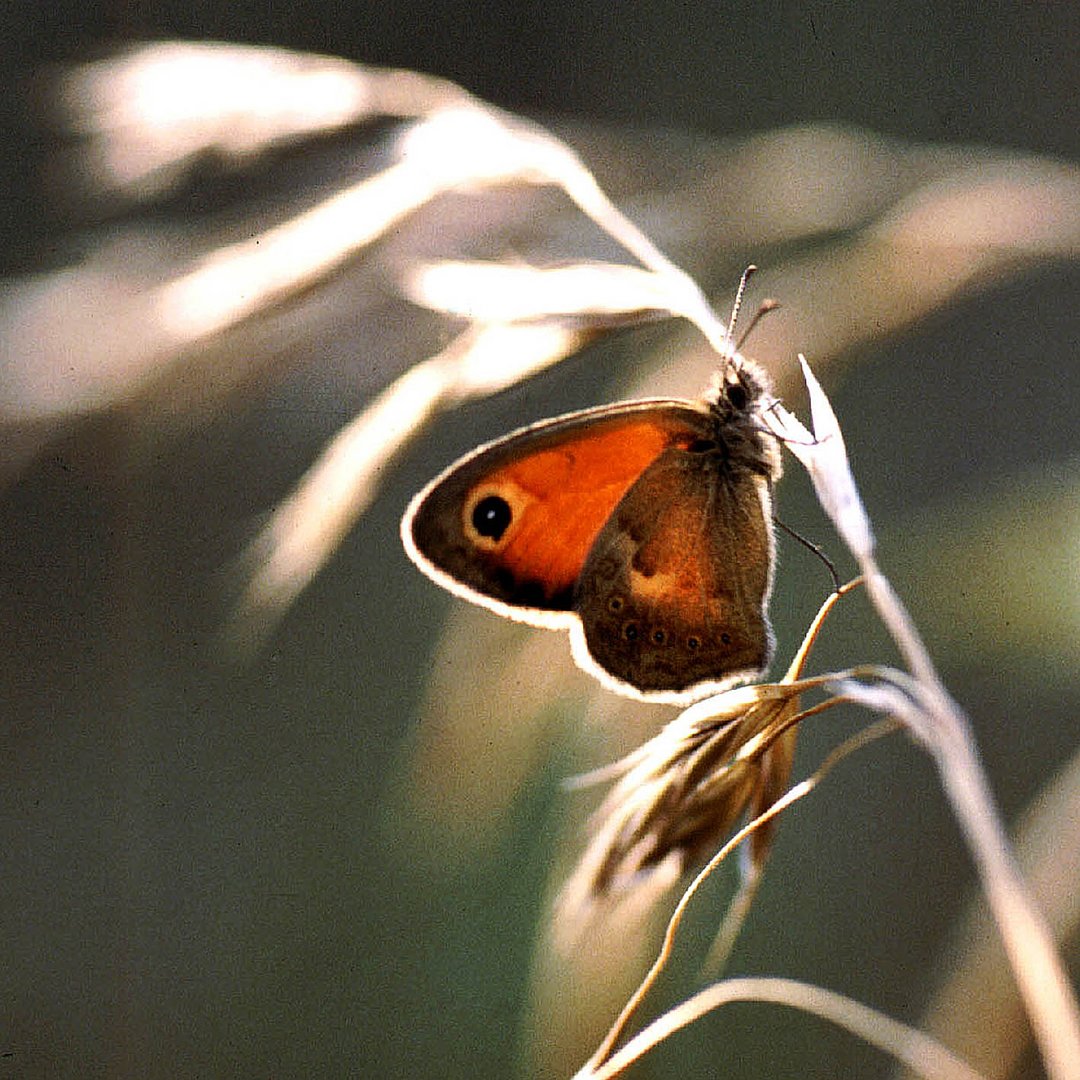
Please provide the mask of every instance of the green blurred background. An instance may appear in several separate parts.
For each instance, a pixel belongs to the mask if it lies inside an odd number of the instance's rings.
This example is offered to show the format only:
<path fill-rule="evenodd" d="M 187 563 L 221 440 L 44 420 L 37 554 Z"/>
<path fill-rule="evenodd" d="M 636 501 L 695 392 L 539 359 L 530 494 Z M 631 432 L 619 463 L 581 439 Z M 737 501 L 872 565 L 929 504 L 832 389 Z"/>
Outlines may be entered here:
<path fill-rule="evenodd" d="M 492 619 L 461 614 L 473 652 L 437 642 L 446 615 L 458 607 L 407 564 L 396 526 L 409 495 L 459 453 L 530 420 L 620 396 L 645 360 L 653 392 L 685 392 L 665 377 L 666 327 L 623 333 L 525 386 L 443 417 L 387 476 L 378 501 L 250 663 L 236 663 L 219 647 L 245 544 L 334 433 L 426 348 L 418 315 L 388 302 L 385 276 L 355 267 L 312 315 L 290 311 L 245 344 L 260 360 L 223 390 L 185 384 L 184 374 L 141 396 L 47 428 L 9 421 L 0 509 L 0 916 L 6 948 L 0 983 L 0 1077 L 374 1076 L 491 1077 L 562 1070 L 557 1046 L 585 1005 L 537 982 L 550 895 L 579 846 L 588 796 L 563 792 L 561 779 L 617 753 L 624 709 L 572 677 L 535 715 L 527 667 L 499 683 L 476 658 Z M 278 45 L 440 73 L 498 104 L 552 121 L 604 178 L 637 198 L 638 220 L 725 298 L 745 261 L 794 267 L 837 238 L 827 233 L 739 242 L 715 253 L 685 224 L 697 168 L 723 168 L 724 139 L 810 121 L 841 122 L 897 139 L 947 144 L 978 162 L 981 145 L 1062 160 L 1076 157 L 1079 18 L 1075 5 L 604 5 L 318 4 L 265 6 L 155 3 L 8 7 L 1 262 L 10 280 L 73 263 L 103 237 L 156 228 L 167 238 L 265 218 L 378 158 L 378 133 L 362 132 L 278 157 L 237 180 L 211 175 L 149 211 L 55 192 L 57 137 L 30 117 L 40 86 L 25 73 L 132 38 L 183 37 Z M 1012 820 L 1076 752 L 1080 610 L 1080 372 L 1076 363 L 1078 273 L 1076 250 L 1034 256 L 896 332 L 865 331 L 824 379 L 840 417 L 887 568 L 924 631 L 945 680 L 971 714 L 998 799 Z M 923 754 L 897 737 L 844 764 L 816 796 L 789 815 L 732 971 L 805 977 L 916 1023 L 950 960 L 951 930 L 974 886 L 971 866 Z M 888 1060 L 816 1020 L 766 1007 L 740 1006 L 703 1022 L 638 1067 L 635 1076 L 888 1076 Z M 783 659 L 826 587 L 819 566 L 782 540 L 774 616 Z M 893 657 L 859 601 L 839 615 L 816 656 L 817 668 Z M 725 884 L 700 900 L 660 1003 L 685 997 L 723 905 Z M 838 552 L 793 463 L 777 499 L 784 520 Z M 864 718 L 854 713 L 807 730 L 795 768 L 801 776 Z M 487 239 L 491 248 L 528 255 L 527 241 L 503 223 Z M 808 284 L 814 310 L 848 303 L 823 279 Z M 444 721 L 453 705 L 489 726 L 464 733 Z M 667 714 L 638 713 L 636 734 L 656 729 Z M 1014 1076 L 1041 1075 L 1029 1052 Z M 493 657 L 521 642 L 490 638 Z M 669 172 L 682 183 L 649 189 Z"/>

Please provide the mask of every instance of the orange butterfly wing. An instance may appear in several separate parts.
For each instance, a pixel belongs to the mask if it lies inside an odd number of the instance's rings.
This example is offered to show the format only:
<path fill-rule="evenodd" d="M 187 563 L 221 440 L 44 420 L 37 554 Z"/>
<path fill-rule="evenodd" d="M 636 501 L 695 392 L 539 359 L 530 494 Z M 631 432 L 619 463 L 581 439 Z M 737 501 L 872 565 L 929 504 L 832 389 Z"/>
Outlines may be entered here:
<path fill-rule="evenodd" d="M 571 612 L 576 584 L 595 541 L 627 491 L 664 451 L 709 438 L 713 428 L 707 409 L 692 402 L 646 401 L 587 410 L 527 427 L 466 456 L 431 483 L 412 501 L 401 526 L 407 551 L 423 570 L 451 591 L 506 615 L 545 626 L 570 626 L 575 620 Z"/>

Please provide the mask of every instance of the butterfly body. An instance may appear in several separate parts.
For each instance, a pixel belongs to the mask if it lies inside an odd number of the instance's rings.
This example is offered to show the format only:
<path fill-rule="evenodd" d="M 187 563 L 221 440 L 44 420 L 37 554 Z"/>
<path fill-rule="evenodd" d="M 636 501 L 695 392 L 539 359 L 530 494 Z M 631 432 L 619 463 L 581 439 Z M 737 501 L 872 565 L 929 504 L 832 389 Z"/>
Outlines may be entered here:
<path fill-rule="evenodd" d="M 411 557 L 428 575 L 454 593 L 512 618 L 550 628 L 569 629 L 576 660 L 616 691 L 648 699 L 686 701 L 760 673 L 770 658 L 773 638 L 765 613 L 774 565 L 770 491 L 780 472 L 779 448 L 759 417 L 771 400 L 763 374 L 738 355 L 728 360 L 711 395 L 702 401 L 646 400 L 594 408 L 535 424 L 482 447 L 458 461 L 414 498 L 401 524 L 404 544 Z"/>

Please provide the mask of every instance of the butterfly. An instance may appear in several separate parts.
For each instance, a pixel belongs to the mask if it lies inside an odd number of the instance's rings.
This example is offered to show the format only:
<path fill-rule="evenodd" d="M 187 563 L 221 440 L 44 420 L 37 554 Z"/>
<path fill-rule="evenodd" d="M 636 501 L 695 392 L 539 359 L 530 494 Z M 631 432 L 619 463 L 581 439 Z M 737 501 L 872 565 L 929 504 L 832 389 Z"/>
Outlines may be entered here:
<path fill-rule="evenodd" d="M 774 401 L 765 372 L 733 350 L 726 356 L 709 392 L 699 400 L 655 399 L 624 402 L 575 412 L 533 424 L 471 451 L 444 471 L 412 499 L 401 522 L 405 551 L 422 571 L 450 592 L 507 617 L 538 626 L 569 631 L 575 661 L 612 690 L 639 699 L 686 703 L 760 675 L 770 661 L 774 640 L 767 613 L 775 557 L 771 492 L 782 471 L 779 445 L 762 418 Z"/>

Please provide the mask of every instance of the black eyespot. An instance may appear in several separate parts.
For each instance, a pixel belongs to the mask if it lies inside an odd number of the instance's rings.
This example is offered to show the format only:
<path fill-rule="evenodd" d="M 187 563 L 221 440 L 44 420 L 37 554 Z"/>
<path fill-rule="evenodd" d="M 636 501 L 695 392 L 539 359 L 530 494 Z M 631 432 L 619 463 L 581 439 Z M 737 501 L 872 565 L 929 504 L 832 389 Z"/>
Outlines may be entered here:
<path fill-rule="evenodd" d="M 623 626 L 622 631 L 623 637 L 628 641 L 636 641 L 639 635 L 639 630 L 637 624 L 633 622 L 628 622 Z"/>
<path fill-rule="evenodd" d="M 721 639 L 722 643 L 726 645 L 730 645 L 732 640 L 730 634 L 726 632 L 721 634 Z"/>
<path fill-rule="evenodd" d="M 609 612 L 613 614 L 617 614 L 622 611 L 625 605 L 624 599 L 620 596 L 614 596 L 609 599 L 607 606 Z"/>
<path fill-rule="evenodd" d="M 717 449 L 717 444 L 715 440 L 700 438 L 695 438 L 687 447 L 687 451 L 691 453 L 700 453 L 702 454 L 709 453 Z"/>
<path fill-rule="evenodd" d="M 651 639 L 654 644 L 659 646 L 665 644 L 667 640 L 667 636 L 664 630 L 660 629 L 655 629 L 651 635 Z"/>
<path fill-rule="evenodd" d="M 695 636 L 690 636 L 686 642 L 687 648 L 694 651 L 700 648 L 701 642 L 699 638 Z"/>
<path fill-rule="evenodd" d="M 507 501 L 498 495 L 488 495 L 481 499 L 473 509 L 471 517 L 473 527 L 480 536 L 497 541 L 501 538 L 511 523 L 513 516 L 511 508 Z"/>

